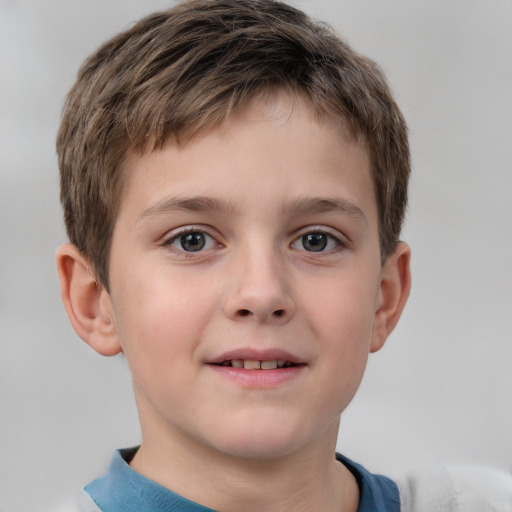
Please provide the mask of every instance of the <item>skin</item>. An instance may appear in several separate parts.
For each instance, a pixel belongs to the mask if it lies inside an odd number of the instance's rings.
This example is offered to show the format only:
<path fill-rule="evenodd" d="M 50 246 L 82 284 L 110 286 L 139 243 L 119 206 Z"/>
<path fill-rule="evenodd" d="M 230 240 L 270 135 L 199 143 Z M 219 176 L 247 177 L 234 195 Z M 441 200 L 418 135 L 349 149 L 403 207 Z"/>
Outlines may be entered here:
<path fill-rule="evenodd" d="M 170 142 L 161 150 L 140 156 L 129 155 L 126 164 L 127 181 L 113 235 L 110 275 L 110 293 L 95 284 L 90 263 L 71 245 L 60 247 L 57 258 L 64 303 L 76 332 L 97 351 L 108 356 L 123 351 L 131 370 L 142 429 L 142 445 L 131 464 L 135 470 L 190 499 L 221 511 L 357 510 L 358 488 L 353 476 L 334 459 L 339 419 L 360 385 L 369 353 L 380 349 L 399 318 L 409 293 L 409 248 L 401 242 L 383 266 L 379 255 L 377 206 L 365 147 L 349 138 L 340 125 L 328 120 L 317 121 L 307 103 L 277 92 L 251 104 L 217 128 L 205 130 L 182 147 Z M 268 370 L 284 377 L 267 379 L 263 371 L 226 369 L 212 364 L 231 357 L 234 349 L 238 358 L 271 358 L 281 350 L 299 365 L 288 371 Z M 184 232 L 197 241 L 188 246 Z M 305 236 L 313 235 L 313 246 Z"/>

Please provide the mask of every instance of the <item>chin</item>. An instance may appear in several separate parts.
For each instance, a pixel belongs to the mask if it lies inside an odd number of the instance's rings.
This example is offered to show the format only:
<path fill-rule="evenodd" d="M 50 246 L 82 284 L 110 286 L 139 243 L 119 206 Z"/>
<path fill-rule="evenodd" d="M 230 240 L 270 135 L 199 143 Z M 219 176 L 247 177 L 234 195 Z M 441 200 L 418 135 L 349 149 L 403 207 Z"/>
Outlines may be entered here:
<path fill-rule="evenodd" d="M 222 447 L 222 452 L 226 455 L 239 459 L 258 461 L 269 461 L 281 459 L 293 453 L 297 447 L 292 445 L 291 443 L 260 443 L 256 445 L 250 445 L 248 442 L 244 444 L 232 444 Z"/>
<path fill-rule="evenodd" d="M 262 461 L 283 458 L 300 449 L 311 441 L 304 429 L 285 425 L 281 422 L 274 421 L 269 423 L 254 422 L 225 430 L 217 441 L 213 443 L 216 449 L 227 455 L 243 459 L 249 459 Z"/>

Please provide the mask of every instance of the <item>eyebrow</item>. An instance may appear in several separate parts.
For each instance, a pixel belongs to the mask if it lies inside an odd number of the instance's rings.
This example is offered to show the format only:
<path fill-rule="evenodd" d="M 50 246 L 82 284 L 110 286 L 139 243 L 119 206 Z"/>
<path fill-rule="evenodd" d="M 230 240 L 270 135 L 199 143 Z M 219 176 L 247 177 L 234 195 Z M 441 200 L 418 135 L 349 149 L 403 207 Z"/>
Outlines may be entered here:
<path fill-rule="evenodd" d="M 205 196 L 199 196 L 197 197 L 176 197 L 170 198 L 160 201 L 144 210 L 139 216 L 137 221 L 140 221 L 148 217 L 162 215 L 178 211 L 206 212 L 211 211 L 215 211 L 227 214 L 235 214 L 238 210 L 235 204 L 227 201 Z"/>
<path fill-rule="evenodd" d="M 367 225 L 368 223 L 366 216 L 361 208 L 352 202 L 342 198 L 317 198 L 300 198 L 291 200 L 286 202 L 283 208 L 283 213 L 289 212 L 295 214 L 316 214 L 332 212 L 339 212 L 355 218 Z"/>
<path fill-rule="evenodd" d="M 168 214 L 177 211 L 207 212 L 214 211 L 226 214 L 235 214 L 240 211 L 236 204 L 228 201 L 206 196 L 198 196 L 196 197 L 178 197 L 168 198 L 148 207 L 138 217 L 137 222 L 149 217 Z M 322 198 L 315 197 L 311 198 L 298 198 L 286 201 L 283 205 L 282 213 L 300 215 L 328 213 L 329 212 L 339 212 L 353 217 L 367 225 L 367 219 L 362 209 L 355 204 L 343 198 Z"/>

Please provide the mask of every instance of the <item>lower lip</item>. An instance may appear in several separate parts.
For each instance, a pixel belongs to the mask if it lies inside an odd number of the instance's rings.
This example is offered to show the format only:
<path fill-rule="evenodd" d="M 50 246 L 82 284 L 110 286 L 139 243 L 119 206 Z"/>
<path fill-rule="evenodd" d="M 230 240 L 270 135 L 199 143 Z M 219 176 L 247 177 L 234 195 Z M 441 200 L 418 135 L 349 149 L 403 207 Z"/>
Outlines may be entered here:
<path fill-rule="evenodd" d="M 244 387 L 253 388 L 273 388 L 288 382 L 300 376 L 306 370 L 306 365 L 299 365 L 290 367 L 268 370 L 248 369 L 217 365 L 208 365 L 215 373 Z"/>

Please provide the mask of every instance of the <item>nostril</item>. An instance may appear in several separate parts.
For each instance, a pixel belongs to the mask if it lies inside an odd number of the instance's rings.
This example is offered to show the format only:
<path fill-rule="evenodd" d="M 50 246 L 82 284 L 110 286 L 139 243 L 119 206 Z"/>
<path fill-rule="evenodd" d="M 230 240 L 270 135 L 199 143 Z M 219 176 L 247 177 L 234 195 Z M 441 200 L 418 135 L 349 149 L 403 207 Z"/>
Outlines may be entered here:
<path fill-rule="evenodd" d="M 271 311 L 270 316 L 268 311 L 254 311 L 250 309 L 241 308 L 235 311 L 235 316 L 239 319 L 253 317 L 253 316 L 259 321 L 265 321 L 273 319 L 275 320 L 279 319 L 279 321 L 288 317 L 288 313 L 287 309 L 278 309 Z"/>

